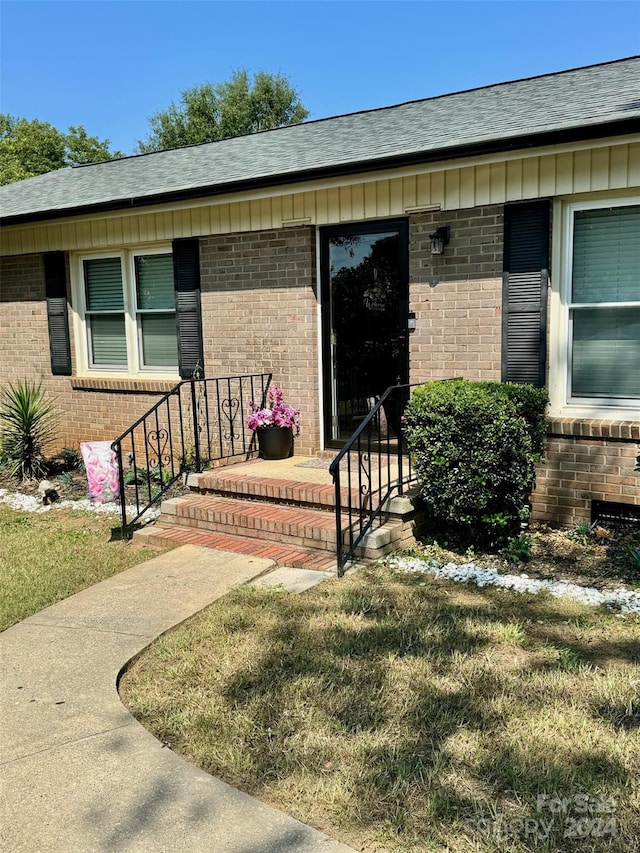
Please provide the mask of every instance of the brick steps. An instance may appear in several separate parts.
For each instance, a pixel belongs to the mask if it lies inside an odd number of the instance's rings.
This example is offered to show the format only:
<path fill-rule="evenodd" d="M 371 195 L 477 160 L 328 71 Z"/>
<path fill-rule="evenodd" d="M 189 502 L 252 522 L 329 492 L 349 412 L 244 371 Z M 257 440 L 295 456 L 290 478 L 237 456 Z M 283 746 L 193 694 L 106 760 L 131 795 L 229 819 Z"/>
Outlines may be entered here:
<path fill-rule="evenodd" d="M 275 503 L 233 499 L 223 496 L 204 495 L 179 498 L 163 503 L 160 523 L 194 527 L 205 530 L 289 543 L 299 546 L 335 551 L 335 522 L 333 514 L 320 510 L 294 506 L 279 505 Z"/>
<path fill-rule="evenodd" d="M 277 565 L 311 569 L 319 571 L 332 571 L 336 569 L 336 556 L 329 553 L 308 548 L 297 548 L 268 541 L 251 538 L 201 530 L 191 527 L 184 527 L 177 525 L 164 525 L 160 523 L 136 531 L 135 538 L 140 544 L 145 544 L 153 548 L 177 547 L 186 544 L 193 544 L 205 547 L 274 560 Z"/>
<path fill-rule="evenodd" d="M 239 498 L 243 497 L 324 509 L 335 509 L 335 487 L 331 485 L 262 476 L 248 476 L 244 473 L 236 473 L 226 468 L 189 476 L 189 484 L 203 494 L 209 493 Z M 350 490 L 353 504 L 358 500 L 359 492 L 357 488 L 350 489 L 341 487 L 341 498 L 343 506 L 347 504 Z"/>
<path fill-rule="evenodd" d="M 163 503 L 160 524 L 174 525 L 261 539 L 335 553 L 336 547 L 335 515 L 329 512 L 304 507 L 229 498 L 225 496 L 202 495 L 176 498 Z M 371 533 L 363 549 L 378 550 L 392 542 L 397 524 L 389 523 Z M 345 539 L 348 534 L 348 522 L 345 516 L 342 525 L 342 534 Z"/>
<path fill-rule="evenodd" d="M 135 539 L 152 547 L 175 547 L 186 543 L 273 559 L 279 565 L 334 572 L 336 565 L 335 490 L 331 484 L 258 475 L 261 465 L 257 463 L 255 469 L 234 471 L 227 467 L 189 476 L 188 483 L 192 494 L 163 501 L 159 522 L 136 532 Z M 402 498 L 400 507 L 391 508 L 385 520 L 366 535 L 356 553 L 360 559 L 375 559 L 412 542 L 415 526 L 411 502 Z M 341 533 L 344 541 L 349 539 L 349 520 L 344 516 Z M 342 488 L 343 501 L 347 503 L 350 490 L 355 501 L 359 490 Z M 355 529 L 358 517 L 351 517 Z"/>

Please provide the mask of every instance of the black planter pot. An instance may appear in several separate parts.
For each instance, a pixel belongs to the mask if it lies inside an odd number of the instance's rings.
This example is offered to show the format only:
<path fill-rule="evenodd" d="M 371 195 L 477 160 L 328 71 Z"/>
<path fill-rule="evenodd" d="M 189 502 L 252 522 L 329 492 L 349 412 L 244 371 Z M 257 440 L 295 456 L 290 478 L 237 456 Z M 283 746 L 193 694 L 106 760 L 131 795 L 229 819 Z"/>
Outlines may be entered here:
<path fill-rule="evenodd" d="M 288 458 L 292 455 L 293 443 L 293 433 L 292 428 L 270 426 L 272 427 L 264 427 L 257 430 L 259 448 L 261 457 L 267 460 L 279 460 Z"/>

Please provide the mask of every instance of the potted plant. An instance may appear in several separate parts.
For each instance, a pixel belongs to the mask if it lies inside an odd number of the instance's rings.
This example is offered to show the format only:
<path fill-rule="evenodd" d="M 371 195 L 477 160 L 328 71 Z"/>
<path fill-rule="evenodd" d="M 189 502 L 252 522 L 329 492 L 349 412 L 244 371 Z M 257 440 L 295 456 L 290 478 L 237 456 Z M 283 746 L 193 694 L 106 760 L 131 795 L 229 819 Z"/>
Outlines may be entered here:
<path fill-rule="evenodd" d="M 250 403 L 251 413 L 247 418 L 246 423 L 249 428 L 257 432 L 258 444 L 262 458 L 270 460 L 285 459 L 292 455 L 293 441 L 293 428 L 296 427 L 296 434 L 299 434 L 299 410 L 285 405 L 283 391 L 277 386 L 271 385 L 267 393 L 267 407 L 261 408 L 253 402 Z"/>

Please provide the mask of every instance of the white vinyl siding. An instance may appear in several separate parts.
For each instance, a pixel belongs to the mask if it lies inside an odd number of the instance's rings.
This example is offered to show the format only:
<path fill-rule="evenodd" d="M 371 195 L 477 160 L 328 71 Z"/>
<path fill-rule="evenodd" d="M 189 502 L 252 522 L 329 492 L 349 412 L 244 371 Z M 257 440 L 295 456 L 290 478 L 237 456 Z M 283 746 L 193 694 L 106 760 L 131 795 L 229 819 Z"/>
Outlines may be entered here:
<path fill-rule="evenodd" d="M 309 182 L 295 190 L 286 185 L 141 209 L 9 226 L 0 230 L 1 254 L 23 254 L 63 249 L 80 252 L 106 251 L 115 247 L 199 236 L 283 228 L 283 223 L 298 220 L 318 226 L 404 215 L 408 211 L 433 206 L 443 210 L 600 191 L 616 192 L 640 186 L 640 142 L 636 136 L 628 141 L 613 140 L 559 146 L 534 152 L 527 150 L 468 159 L 462 163 L 434 164 L 391 170 L 387 174 L 373 173 Z"/>

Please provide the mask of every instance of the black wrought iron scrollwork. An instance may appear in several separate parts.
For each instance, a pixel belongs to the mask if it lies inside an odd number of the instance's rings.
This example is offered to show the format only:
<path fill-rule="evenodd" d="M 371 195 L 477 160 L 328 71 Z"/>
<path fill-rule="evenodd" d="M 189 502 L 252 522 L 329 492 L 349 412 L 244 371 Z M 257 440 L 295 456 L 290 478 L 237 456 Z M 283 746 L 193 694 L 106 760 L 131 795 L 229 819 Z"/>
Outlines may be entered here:
<path fill-rule="evenodd" d="M 359 475 L 361 481 L 359 489 L 361 495 L 366 496 L 371 493 L 371 460 L 368 452 L 358 453 L 360 474 Z M 363 475 L 367 482 L 362 482 Z"/>
<path fill-rule="evenodd" d="M 240 438 L 240 434 L 236 430 L 235 419 L 240 407 L 240 402 L 238 397 L 223 399 L 221 409 L 227 420 L 226 426 L 229 432 L 224 432 L 223 436 L 226 441 L 237 440 Z"/>
<path fill-rule="evenodd" d="M 256 451 L 255 440 L 243 421 L 249 413 L 249 399 L 265 401 L 272 374 L 250 375 L 208 379 L 194 378 L 180 382 L 159 400 L 111 445 L 116 457 L 120 479 L 120 500 L 123 538 L 129 538 L 134 523 L 169 489 L 179 476 L 188 471 L 202 471 L 206 464 L 219 460 L 239 457 L 246 459 Z"/>
<path fill-rule="evenodd" d="M 163 428 L 158 430 L 154 430 L 148 433 L 147 438 L 147 444 L 150 451 L 149 457 L 149 463 L 152 468 L 156 468 L 160 465 L 167 468 L 171 463 L 171 455 L 165 452 L 169 442 L 169 434 L 167 429 Z"/>
<path fill-rule="evenodd" d="M 342 577 L 347 561 L 352 558 L 370 530 L 385 523 L 388 500 L 395 494 L 403 494 L 406 487 L 416 481 L 410 457 L 406 453 L 402 432 L 402 411 L 408 400 L 412 386 L 408 385 L 389 386 L 376 402 L 330 465 L 335 491 L 336 549 L 338 575 Z M 389 429 L 385 417 L 385 405 L 398 414 L 398 428 Z"/>

